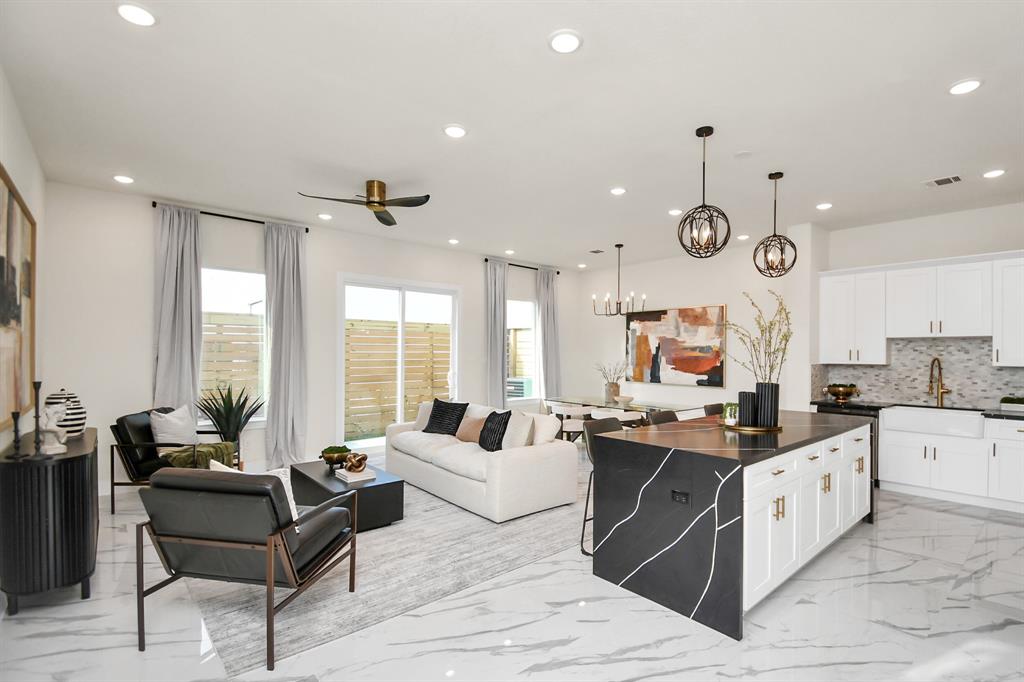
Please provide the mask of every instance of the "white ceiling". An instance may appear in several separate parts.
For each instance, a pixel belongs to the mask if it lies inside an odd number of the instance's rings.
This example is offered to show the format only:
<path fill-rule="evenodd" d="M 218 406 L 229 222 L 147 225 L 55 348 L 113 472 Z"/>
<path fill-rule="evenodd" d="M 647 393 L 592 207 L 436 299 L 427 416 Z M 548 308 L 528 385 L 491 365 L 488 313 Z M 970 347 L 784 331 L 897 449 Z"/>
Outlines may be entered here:
<path fill-rule="evenodd" d="M 0 1 L 0 57 L 48 178 L 318 225 L 317 212 L 333 213 L 331 227 L 486 253 L 515 249 L 517 258 L 566 266 L 585 261 L 595 268 L 614 263 L 613 242 L 626 242 L 624 261 L 639 261 L 680 253 L 669 208 L 689 208 L 700 199 L 698 125 L 711 124 L 708 200 L 726 210 L 737 232 L 754 238 L 728 247 L 747 249 L 771 228 L 771 171 L 780 169 L 780 225 L 811 221 L 835 228 L 1021 200 L 1024 190 L 1024 4 L 1020 2 L 290 2 L 143 2 L 159 19 L 153 28 L 138 28 L 118 18 L 115 2 L 20 2 Z M 394 211 L 399 227 L 384 228 L 363 208 L 303 199 L 295 191 L 347 197 L 361 191 L 367 178 L 385 179 L 391 196 L 431 193 L 429 205 Z M 585 41 L 576 54 L 558 55 L 547 46 L 547 35 L 560 28 L 575 28 Z M 983 87 L 968 96 L 949 96 L 949 85 L 968 76 L 984 79 Z M 922 180 L 959 173 L 965 182 L 943 189 L 924 187 Z M 447 138 L 440 129 L 456 121 L 470 131 L 461 141 Z M 120 172 L 137 178 L 125 189 L 109 179 Z M 999 180 L 982 180 L 981 171 L 1006 168 Z M 621 198 L 608 194 L 615 184 L 629 189 Z M 835 204 L 827 213 L 813 208 L 823 200 Z M 608 249 L 601 257 L 585 253 L 595 246 Z"/>

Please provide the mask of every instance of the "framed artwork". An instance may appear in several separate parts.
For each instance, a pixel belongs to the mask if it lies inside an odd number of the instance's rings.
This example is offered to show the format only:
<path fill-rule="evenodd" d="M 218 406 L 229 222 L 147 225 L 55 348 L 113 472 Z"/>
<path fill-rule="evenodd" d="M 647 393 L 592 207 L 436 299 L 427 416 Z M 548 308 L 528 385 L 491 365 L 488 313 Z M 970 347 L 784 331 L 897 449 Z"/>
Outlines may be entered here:
<path fill-rule="evenodd" d="M 724 387 L 726 323 L 726 305 L 716 305 L 631 313 L 626 316 L 627 332 L 627 357 L 629 365 L 626 376 L 627 381 L 692 386 Z"/>
<path fill-rule="evenodd" d="M 0 164 L 0 261 L 0 430 L 12 428 L 11 412 L 18 411 L 24 414 L 30 412 L 34 405 L 32 385 L 35 377 L 35 264 L 36 224 L 26 204 L 6 170 Z"/>

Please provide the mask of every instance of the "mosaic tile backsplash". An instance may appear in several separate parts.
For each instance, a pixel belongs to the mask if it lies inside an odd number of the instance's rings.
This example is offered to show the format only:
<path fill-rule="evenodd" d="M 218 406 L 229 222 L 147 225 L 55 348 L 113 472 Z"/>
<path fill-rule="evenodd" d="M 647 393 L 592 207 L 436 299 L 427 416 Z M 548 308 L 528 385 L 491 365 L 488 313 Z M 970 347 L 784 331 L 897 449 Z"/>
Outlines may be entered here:
<path fill-rule="evenodd" d="M 988 408 L 996 406 L 1000 398 L 1006 395 L 1024 395 L 1024 367 L 995 367 L 991 364 L 992 343 L 990 338 L 919 338 L 917 339 L 889 339 L 889 366 L 816 365 L 812 369 L 812 391 L 815 396 L 821 396 L 822 387 L 830 383 L 854 383 L 861 389 L 861 399 L 871 401 L 909 403 L 927 403 L 935 401 L 927 392 L 930 361 L 938 356 L 942 362 L 944 384 L 953 391 L 945 396 L 945 405 L 952 407 L 967 407 Z"/>

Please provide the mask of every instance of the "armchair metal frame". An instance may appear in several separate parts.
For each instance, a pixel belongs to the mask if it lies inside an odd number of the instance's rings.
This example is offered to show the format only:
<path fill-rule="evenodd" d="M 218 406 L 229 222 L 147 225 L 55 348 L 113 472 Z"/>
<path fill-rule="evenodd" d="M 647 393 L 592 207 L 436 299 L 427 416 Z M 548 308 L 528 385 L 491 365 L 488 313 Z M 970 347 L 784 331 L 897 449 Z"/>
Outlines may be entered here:
<path fill-rule="evenodd" d="M 176 573 L 171 569 L 161 544 L 188 544 L 224 548 L 266 552 L 266 656 L 267 670 L 274 670 L 275 662 L 274 629 L 274 616 L 345 559 L 349 558 L 349 592 L 355 592 L 356 565 L 356 536 L 358 505 L 357 489 L 333 497 L 306 512 L 287 526 L 268 536 L 265 544 L 216 540 L 192 537 L 159 535 L 153 529 L 151 520 L 136 525 L 136 585 L 139 651 L 145 651 L 145 613 L 144 598 L 184 577 L 205 578 L 201 575 L 192 575 L 182 572 Z M 340 505 L 352 497 L 351 532 L 344 540 L 325 549 L 307 570 L 298 572 L 284 535 L 290 531 L 301 532 L 302 524 L 332 508 Z M 144 587 L 143 535 L 144 531 L 149 537 L 165 570 L 170 577 L 148 588 Z M 275 605 L 275 558 L 279 558 L 284 569 L 284 582 L 295 591 Z"/>

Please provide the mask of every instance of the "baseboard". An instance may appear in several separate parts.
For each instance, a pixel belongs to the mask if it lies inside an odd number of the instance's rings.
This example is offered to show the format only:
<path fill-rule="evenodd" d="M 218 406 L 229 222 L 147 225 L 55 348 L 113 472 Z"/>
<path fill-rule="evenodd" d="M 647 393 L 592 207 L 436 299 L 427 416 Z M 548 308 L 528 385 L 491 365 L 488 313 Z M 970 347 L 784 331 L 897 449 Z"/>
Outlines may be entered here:
<path fill-rule="evenodd" d="M 924 487 L 881 481 L 880 486 L 882 490 L 919 496 L 1010 512 L 1017 513 L 1024 513 L 1024 504 L 1011 501 L 933 489 Z"/>

